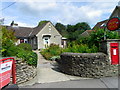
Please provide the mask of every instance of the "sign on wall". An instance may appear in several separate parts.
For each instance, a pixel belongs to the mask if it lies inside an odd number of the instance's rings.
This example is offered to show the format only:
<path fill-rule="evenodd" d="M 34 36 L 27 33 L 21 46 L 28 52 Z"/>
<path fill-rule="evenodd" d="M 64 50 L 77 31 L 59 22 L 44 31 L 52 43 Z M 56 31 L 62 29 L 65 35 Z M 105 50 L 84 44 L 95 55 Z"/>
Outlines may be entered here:
<path fill-rule="evenodd" d="M 107 29 L 111 31 L 114 31 L 119 29 L 120 27 L 120 19 L 116 17 L 113 17 L 115 18 L 111 18 L 108 22 L 107 25 Z"/>

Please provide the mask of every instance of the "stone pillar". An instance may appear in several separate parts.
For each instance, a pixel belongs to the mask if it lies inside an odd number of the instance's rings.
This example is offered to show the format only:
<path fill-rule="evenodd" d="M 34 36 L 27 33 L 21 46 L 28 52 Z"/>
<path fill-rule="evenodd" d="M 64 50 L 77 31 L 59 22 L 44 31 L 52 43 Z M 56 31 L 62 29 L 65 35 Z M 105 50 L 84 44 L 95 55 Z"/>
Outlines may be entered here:
<path fill-rule="evenodd" d="M 110 47 L 110 43 L 119 43 L 119 61 L 120 59 L 120 39 L 108 39 L 106 40 L 101 42 L 100 51 L 108 55 L 110 62 L 111 64 L 111 56 Z"/>

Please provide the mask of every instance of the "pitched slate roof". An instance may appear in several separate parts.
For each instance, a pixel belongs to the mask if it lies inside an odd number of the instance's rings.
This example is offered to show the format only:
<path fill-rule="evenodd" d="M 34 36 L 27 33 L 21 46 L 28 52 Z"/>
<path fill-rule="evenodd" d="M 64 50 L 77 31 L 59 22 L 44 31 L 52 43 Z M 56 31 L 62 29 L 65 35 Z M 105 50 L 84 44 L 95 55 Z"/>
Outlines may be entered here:
<path fill-rule="evenodd" d="M 104 21 L 99 22 L 94 26 L 92 30 L 95 30 L 99 28 L 104 28 L 104 26 L 102 25 L 107 24 L 108 20 L 104 20 Z M 117 31 L 119 34 L 120 36 L 120 30 L 117 30 Z"/>
<path fill-rule="evenodd" d="M 119 17 L 120 19 L 120 14 L 119 16 L 120 12 L 120 6 L 116 6 L 114 10 L 110 16 L 109 18 L 116 17 Z M 97 28 L 104 28 L 104 23 L 105 25 L 108 21 L 108 19 L 97 23 L 93 28 L 93 30 Z M 115 16 L 115 15 L 116 15 L 117 16 Z"/>
<path fill-rule="evenodd" d="M 33 29 L 32 34 L 31 32 L 31 36 L 33 36 L 39 33 L 40 29 L 41 31 L 43 27 L 44 29 L 44 25 L 45 27 L 48 22 L 47 22 L 43 24 L 34 28 Z"/>
<path fill-rule="evenodd" d="M 109 20 L 106 20 L 99 22 L 91 29 L 94 30 L 100 28 L 104 28 L 104 25 L 106 25 L 108 21 Z"/>
<path fill-rule="evenodd" d="M 97 23 L 92 29 L 93 30 L 100 28 L 104 28 L 104 25 L 106 25 L 109 19 L 102 21 Z M 109 18 L 115 17 L 115 16 L 120 18 L 120 6 L 116 6 L 116 7 L 112 13 Z M 117 31 L 119 34 L 120 36 L 120 30 L 117 30 Z"/>
<path fill-rule="evenodd" d="M 32 28 L 22 27 L 17 27 L 7 26 L 5 27 L 9 30 L 13 30 L 15 32 L 15 36 L 18 37 L 28 37 L 31 32 L 33 29 Z"/>
<path fill-rule="evenodd" d="M 88 30 L 84 31 L 81 35 L 82 37 L 86 37 L 89 36 L 92 31 L 96 31 L 94 30 Z"/>
<path fill-rule="evenodd" d="M 119 13 L 120 15 L 120 6 L 116 6 L 114 10 L 110 16 L 110 18 L 115 17 L 120 17 Z M 117 15 L 119 16 L 116 16 Z"/>
<path fill-rule="evenodd" d="M 7 29 L 9 30 L 13 30 L 15 32 L 15 36 L 18 37 L 27 37 L 25 38 L 30 37 L 32 37 L 40 32 L 42 29 L 48 22 L 45 23 L 39 26 L 33 28 L 25 27 L 20 27 L 18 26 L 14 27 L 10 26 L 6 26 Z"/>

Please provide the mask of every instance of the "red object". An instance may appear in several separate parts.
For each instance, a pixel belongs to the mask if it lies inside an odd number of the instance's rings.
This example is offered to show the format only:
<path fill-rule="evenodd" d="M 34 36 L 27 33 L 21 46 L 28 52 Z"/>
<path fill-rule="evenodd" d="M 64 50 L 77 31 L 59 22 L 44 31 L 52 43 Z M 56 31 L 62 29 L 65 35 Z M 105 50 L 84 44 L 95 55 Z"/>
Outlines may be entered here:
<path fill-rule="evenodd" d="M 24 39 L 20 39 L 20 43 L 24 43 Z"/>
<path fill-rule="evenodd" d="M 14 84 L 16 84 L 16 68 L 14 67 L 16 67 L 14 58 L 10 57 L 12 58 L 8 58 L 2 59 L 0 61 L 0 88 L 4 87 L 5 86 L 10 83 L 10 78 L 12 74 L 12 79 L 13 77 L 12 82 Z"/>
<path fill-rule="evenodd" d="M 111 31 L 112 31 L 116 30 L 120 28 L 120 19 L 118 18 L 113 18 L 109 20 L 107 24 L 107 29 Z"/>
<path fill-rule="evenodd" d="M 13 59 L 12 72 L 12 77 L 13 75 L 12 80 L 13 78 L 12 83 L 15 84 L 16 84 L 16 63 L 14 62 L 17 62 Z"/>
<path fill-rule="evenodd" d="M 119 47 L 118 49 L 119 45 L 118 43 L 110 43 L 111 53 L 111 64 L 114 65 L 119 64 Z"/>

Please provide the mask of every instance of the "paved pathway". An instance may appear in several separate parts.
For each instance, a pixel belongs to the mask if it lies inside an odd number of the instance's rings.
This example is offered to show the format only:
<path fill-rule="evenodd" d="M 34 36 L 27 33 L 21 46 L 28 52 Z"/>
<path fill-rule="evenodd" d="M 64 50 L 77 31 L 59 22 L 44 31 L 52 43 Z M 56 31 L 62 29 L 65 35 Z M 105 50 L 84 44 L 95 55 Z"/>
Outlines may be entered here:
<path fill-rule="evenodd" d="M 72 80 L 85 79 L 89 79 L 87 78 L 82 78 L 77 76 L 73 76 L 67 75 L 62 73 L 56 68 L 57 66 L 55 61 L 51 61 L 45 60 L 43 56 L 38 52 L 40 51 L 33 51 L 37 53 L 38 57 L 38 61 L 37 64 L 38 62 L 37 67 L 37 75 L 34 79 L 20 85 L 18 86 L 32 85 L 36 83 L 49 83 L 53 82 L 68 81 Z"/>
<path fill-rule="evenodd" d="M 66 75 L 60 72 L 58 72 L 60 71 L 56 69 L 56 64 L 55 66 L 56 63 L 52 61 L 48 61 L 44 59 L 42 55 L 37 51 L 36 52 L 38 55 L 38 67 L 37 65 L 38 69 L 38 74 L 37 72 L 38 76 L 38 83 L 45 83 L 56 82 L 63 81 L 67 81 L 73 79 L 71 80 L 78 79 L 82 79 L 79 77 Z"/>
<path fill-rule="evenodd" d="M 45 60 L 41 54 L 37 51 L 35 51 L 38 55 L 38 59 L 37 72 L 37 76 L 32 80 L 23 84 L 19 85 L 20 87 L 29 88 L 118 88 L 118 78 L 116 77 L 110 77 L 98 79 L 83 78 L 74 76 L 67 75 L 60 72 L 56 68 L 55 62 Z"/>

